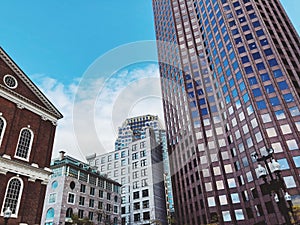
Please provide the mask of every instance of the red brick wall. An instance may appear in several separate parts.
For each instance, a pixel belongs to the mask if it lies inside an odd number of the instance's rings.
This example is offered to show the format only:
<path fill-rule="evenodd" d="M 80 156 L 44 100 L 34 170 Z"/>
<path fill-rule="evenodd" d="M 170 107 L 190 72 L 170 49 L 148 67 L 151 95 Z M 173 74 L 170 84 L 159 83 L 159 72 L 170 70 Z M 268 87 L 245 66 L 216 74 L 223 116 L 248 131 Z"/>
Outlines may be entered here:
<path fill-rule="evenodd" d="M 0 96 L 0 112 L 5 119 L 7 124 L 0 148 L 0 157 L 4 154 L 10 155 L 12 160 L 28 165 L 34 163 L 38 164 L 40 168 L 50 167 L 51 157 L 56 126 L 51 121 L 42 119 L 41 116 L 25 108 L 21 109 L 17 107 L 16 103 Z M 42 185 L 40 180 L 36 180 L 35 182 L 28 181 L 28 177 L 20 176 L 24 184 L 20 206 L 17 219 L 11 218 L 8 224 L 11 225 L 16 225 L 20 223 L 26 223 L 31 225 L 40 224 L 41 217 L 43 208 L 43 204 L 46 190 L 46 185 Z M 21 129 L 26 127 L 29 125 L 34 134 L 34 137 L 30 154 L 29 162 L 14 158 L 19 136 Z M 7 74 L 13 75 L 18 80 L 18 87 L 12 90 L 41 106 L 44 106 L 42 102 L 28 86 L 0 59 L 0 84 L 5 85 L 3 82 L 3 77 Z M 6 175 L 0 174 L 0 210 L 2 207 L 7 184 L 10 178 L 18 175 L 8 172 Z M 0 224 L 3 224 L 3 217 L 0 217 Z"/>
<path fill-rule="evenodd" d="M 0 61 L 0 84 L 5 85 L 3 81 L 3 77 L 8 74 L 9 74 L 15 77 L 18 83 L 18 87 L 15 89 L 14 90 L 20 94 L 42 106 L 43 106 L 43 104 L 40 100 L 30 89 L 27 85 L 23 83 L 21 79 L 5 64 L 1 58 Z"/>
<path fill-rule="evenodd" d="M 0 98 L 0 111 L 5 119 L 7 124 L 2 143 L 0 149 L 0 155 L 4 154 L 8 154 L 13 158 L 15 154 L 16 147 L 18 142 L 19 134 L 21 129 L 30 125 L 30 129 L 34 132 L 34 137 L 30 156 L 29 163 L 36 163 L 42 168 L 49 167 L 53 144 L 55 131 L 55 127 L 50 120 L 45 121 L 38 115 L 26 109 L 19 109 L 16 104 L 9 101 L 1 97 Z"/>
<path fill-rule="evenodd" d="M 18 218 L 10 218 L 8 225 L 17 225 L 20 223 L 26 223 L 30 225 L 40 224 L 43 206 L 45 192 L 46 190 L 46 185 L 42 185 L 40 181 L 30 182 L 27 177 L 20 176 L 24 184 L 20 206 L 18 214 Z M 0 197 L 1 209 L 2 207 L 2 202 L 3 202 L 6 189 L 6 185 L 10 178 L 16 175 L 8 172 L 7 175 L 0 175 L 1 184 L 0 185 Z M 2 224 L 1 220 L 0 224 Z"/>

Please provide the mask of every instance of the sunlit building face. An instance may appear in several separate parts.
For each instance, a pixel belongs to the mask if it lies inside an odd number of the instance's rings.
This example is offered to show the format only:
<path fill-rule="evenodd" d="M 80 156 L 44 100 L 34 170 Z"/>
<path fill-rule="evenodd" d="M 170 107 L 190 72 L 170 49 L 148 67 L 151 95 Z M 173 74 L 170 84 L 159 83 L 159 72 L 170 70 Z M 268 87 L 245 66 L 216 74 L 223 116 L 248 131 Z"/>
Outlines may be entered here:
<path fill-rule="evenodd" d="M 255 153 L 260 157 L 269 154 L 268 149 L 272 148 L 274 157 L 281 166 L 281 176 L 284 182 L 285 189 L 292 197 L 294 204 L 299 204 L 300 186 L 299 172 L 300 164 L 299 137 L 300 125 L 300 101 L 299 96 L 300 86 L 300 43 L 298 35 L 278 0 L 153 0 L 153 4 L 165 117 L 174 195 L 174 201 L 178 224 L 277 224 L 284 223 L 285 219 L 280 212 L 273 194 L 267 193 L 264 188 L 264 181 L 257 178 L 256 169 L 259 163 L 252 157 Z"/>

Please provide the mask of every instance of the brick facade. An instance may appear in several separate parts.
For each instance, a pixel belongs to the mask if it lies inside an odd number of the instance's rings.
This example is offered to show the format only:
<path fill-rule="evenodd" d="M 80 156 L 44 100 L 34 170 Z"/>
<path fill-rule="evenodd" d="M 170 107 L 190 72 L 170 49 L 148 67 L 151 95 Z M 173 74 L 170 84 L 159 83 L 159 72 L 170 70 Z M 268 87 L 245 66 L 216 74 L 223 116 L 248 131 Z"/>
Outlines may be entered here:
<path fill-rule="evenodd" d="M 21 183 L 20 199 L 18 201 L 17 207 L 9 221 L 9 225 L 24 224 L 40 224 L 44 198 L 50 170 L 50 163 L 57 120 L 63 117 L 57 110 L 0 47 L 0 118 L 4 124 L 4 128 L 0 126 L 0 220 L 2 224 L 5 199 L 8 184 L 12 178 L 18 179 Z M 23 128 L 29 129 L 32 135 L 29 150 L 26 154 L 29 157 L 17 157 L 16 154 L 20 133 Z M 4 82 L 7 75 L 11 76 L 16 83 L 16 87 L 10 86 L 8 82 Z"/>

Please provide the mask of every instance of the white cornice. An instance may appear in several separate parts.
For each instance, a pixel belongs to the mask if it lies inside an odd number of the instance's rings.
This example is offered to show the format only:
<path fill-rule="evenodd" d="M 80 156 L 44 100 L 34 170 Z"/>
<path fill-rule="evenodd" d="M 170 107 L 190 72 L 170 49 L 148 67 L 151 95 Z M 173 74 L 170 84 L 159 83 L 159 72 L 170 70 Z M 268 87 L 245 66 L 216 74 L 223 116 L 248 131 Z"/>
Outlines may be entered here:
<path fill-rule="evenodd" d="M 24 83 L 45 105 L 49 111 L 53 113 L 57 119 L 59 119 L 63 117 L 62 115 L 55 107 L 46 97 L 37 87 L 29 78 L 16 64 L 0 46 L 0 58 L 5 62 L 7 66 L 11 68 L 14 72 Z"/>
<path fill-rule="evenodd" d="M 42 110 L 42 107 L 39 107 L 35 104 L 29 100 L 25 101 L 25 98 L 23 99 L 16 97 L 15 95 L 8 92 L 0 88 L 0 96 L 18 105 L 16 106 L 21 109 L 25 108 L 35 113 L 36 114 L 41 116 L 44 121 L 47 117 L 47 119 L 56 124 L 58 119 L 49 113 L 45 110 Z M 2 86 L 1 84 L 0 86 Z"/>
<path fill-rule="evenodd" d="M 37 168 L 36 166 L 32 166 L 24 163 L 8 159 L 1 156 L 0 157 L 0 174 L 4 174 L 5 176 L 7 172 L 9 172 L 14 173 L 18 175 L 28 177 L 29 182 L 30 181 L 41 180 L 43 184 L 47 184 L 49 180 L 49 177 L 51 173 L 47 168 Z"/>

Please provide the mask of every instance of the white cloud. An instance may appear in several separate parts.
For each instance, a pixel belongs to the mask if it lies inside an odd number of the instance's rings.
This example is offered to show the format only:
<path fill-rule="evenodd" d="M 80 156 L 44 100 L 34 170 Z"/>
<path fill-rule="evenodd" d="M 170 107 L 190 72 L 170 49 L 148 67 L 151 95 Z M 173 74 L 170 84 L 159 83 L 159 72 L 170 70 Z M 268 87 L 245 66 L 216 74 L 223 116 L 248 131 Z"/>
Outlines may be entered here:
<path fill-rule="evenodd" d="M 41 75 L 33 75 L 33 80 L 37 80 L 36 84 L 65 117 L 59 121 L 56 133 L 53 156 L 57 158 L 59 150 L 63 149 L 70 155 L 76 158 L 83 160 L 85 155 L 95 152 L 99 154 L 114 150 L 114 142 L 116 138 L 116 130 L 126 118 L 146 114 L 158 115 L 163 120 L 162 107 L 162 103 L 160 91 L 159 72 L 157 64 L 150 64 L 140 66 L 136 65 L 130 66 L 114 74 L 108 79 L 104 79 L 99 76 L 93 79 L 91 78 L 84 80 L 85 88 L 78 88 L 80 83 L 75 80 L 70 84 L 66 85 L 52 78 Z"/>

